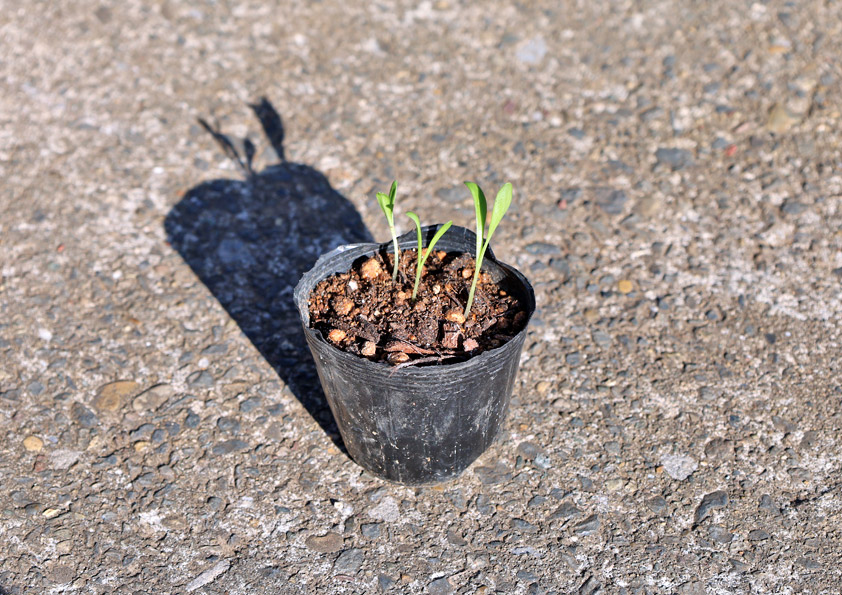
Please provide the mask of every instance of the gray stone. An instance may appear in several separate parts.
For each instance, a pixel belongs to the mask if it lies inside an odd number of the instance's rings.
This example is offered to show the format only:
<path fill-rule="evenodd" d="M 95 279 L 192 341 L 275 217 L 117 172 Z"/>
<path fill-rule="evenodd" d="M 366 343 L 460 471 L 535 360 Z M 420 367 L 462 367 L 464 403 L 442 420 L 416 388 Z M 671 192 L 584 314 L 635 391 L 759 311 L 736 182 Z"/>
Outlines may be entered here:
<path fill-rule="evenodd" d="M 470 192 L 464 187 L 447 187 L 438 189 L 435 193 L 435 196 L 447 202 L 456 204 L 472 200 Z"/>
<path fill-rule="evenodd" d="M 368 511 L 368 515 L 372 518 L 386 522 L 396 522 L 400 517 L 400 509 L 396 500 L 391 497 L 385 497 L 374 507 Z"/>
<path fill-rule="evenodd" d="M 657 514 L 660 514 L 666 510 L 667 506 L 667 501 L 663 497 L 659 496 L 654 496 L 656 497 L 649 498 L 646 502 L 647 507 L 653 512 Z"/>
<path fill-rule="evenodd" d="M 492 485 L 508 481 L 511 477 L 511 472 L 504 466 L 499 463 L 493 467 L 485 466 L 475 467 L 473 470 L 476 475 L 484 485 Z"/>
<path fill-rule="evenodd" d="M 356 548 L 351 548 L 342 552 L 334 563 L 333 569 L 335 573 L 339 574 L 352 575 L 356 574 L 364 562 L 364 553 L 362 549 Z"/>
<path fill-rule="evenodd" d="M 717 543 L 730 543 L 733 538 L 733 534 L 728 531 L 723 527 L 717 525 L 713 525 L 708 528 L 708 534 L 711 540 Z"/>
<path fill-rule="evenodd" d="M 427 586 L 427 593 L 430 595 L 450 595 L 454 592 L 452 587 L 447 578 L 443 577 L 431 581 Z"/>
<path fill-rule="evenodd" d="M 249 447 L 248 443 L 238 439 L 233 439 L 221 442 L 213 446 L 212 451 L 214 455 L 222 455 L 244 450 L 248 449 Z"/>
<path fill-rule="evenodd" d="M 378 586 L 381 592 L 385 592 L 392 588 L 396 584 L 395 580 L 387 575 L 383 574 L 378 574 Z"/>
<path fill-rule="evenodd" d="M 525 246 L 524 248 L 529 254 L 538 255 L 556 255 L 561 253 L 560 248 L 556 245 L 543 242 L 534 242 Z"/>
<path fill-rule="evenodd" d="M 248 413 L 254 410 L 260 406 L 261 402 L 260 397 L 251 397 L 241 402 L 239 408 L 242 413 Z"/>
<path fill-rule="evenodd" d="M 665 454 L 661 456 L 660 461 L 668 475 L 673 479 L 679 481 L 683 481 L 698 469 L 698 462 L 691 457 L 683 455 Z"/>
<path fill-rule="evenodd" d="M 806 211 L 808 207 L 804 204 L 800 202 L 790 200 L 786 200 L 781 206 L 781 210 L 784 214 L 797 216 Z"/>
<path fill-rule="evenodd" d="M 661 147 L 656 150 L 656 158 L 659 164 L 666 165 L 674 171 L 677 171 L 689 166 L 692 166 L 694 162 L 692 154 L 688 151 L 683 149 Z"/>
<path fill-rule="evenodd" d="M 624 190 L 616 190 L 608 188 L 598 188 L 594 191 L 597 205 L 606 213 L 612 215 L 621 214 L 628 199 Z"/>
<path fill-rule="evenodd" d="M 704 496 L 701 501 L 695 512 L 694 521 L 697 525 L 699 523 L 707 517 L 713 509 L 722 508 L 726 507 L 729 502 L 728 496 L 726 492 L 721 490 L 709 493 Z"/>
<path fill-rule="evenodd" d="M 459 547 L 465 547 L 469 542 L 456 532 L 449 530 L 446 534 L 447 541 L 450 543 Z"/>
<path fill-rule="evenodd" d="M 540 452 L 538 446 L 531 442 L 525 441 L 518 444 L 516 452 L 526 460 L 529 461 L 533 460 Z"/>
<path fill-rule="evenodd" d="M 574 532 L 579 535 L 584 536 L 590 535 L 598 531 L 600 524 L 599 518 L 597 514 L 593 514 L 574 526 Z"/>
<path fill-rule="evenodd" d="M 770 514 L 775 516 L 780 515 L 780 510 L 779 508 L 768 494 L 763 494 L 760 499 L 758 506 L 759 509 L 765 511 Z"/>
<path fill-rule="evenodd" d="M 202 388 L 211 388 L 214 384 L 214 380 L 211 374 L 205 370 L 197 371 L 191 374 L 187 378 L 187 382 L 190 386 Z"/>
<path fill-rule="evenodd" d="M 93 412 L 81 403 L 75 402 L 71 407 L 71 418 L 82 427 L 87 428 L 92 428 L 98 424 L 98 418 Z"/>
<path fill-rule="evenodd" d="M 525 41 L 520 45 L 516 51 L 516 56 L 519 61 L 526 64 L 533 65 L 539 64 L 543 59 L 547 52 L 547 48 L 546 43 L 543 37 L 538 36 Z"/>
<path fill-rule="evenodd" d="M 210 568 L 201 573 L 185 586 L 185 590 L 188 592 L 192 592 L 211 583 L 217 578 L 229 570 L 231 563 L 227 560 L 220 560 Z"/>
<path fill-rule="evenodd" d="M 156 429 L 154 425 L 150 423 L 145 423 L 132 430 L 129 434 L 130 440 L 134 441 L 141 440 L 149 438 Z"/>
<path fill-rule="evenodd" d="M 512 528 L 520 532 L 531 533 L 537 533 L 539 529 L 531 523 L 522 519 L 516 518 L 512 520 Z"/>
<path fill-rule="evenodd" d="M 217 426 L 222 432 L 233 434 L 237 434 L 240 430 L 240 422 L 236 418 L 232 417 L 222 416 L 217 421 Z"/>

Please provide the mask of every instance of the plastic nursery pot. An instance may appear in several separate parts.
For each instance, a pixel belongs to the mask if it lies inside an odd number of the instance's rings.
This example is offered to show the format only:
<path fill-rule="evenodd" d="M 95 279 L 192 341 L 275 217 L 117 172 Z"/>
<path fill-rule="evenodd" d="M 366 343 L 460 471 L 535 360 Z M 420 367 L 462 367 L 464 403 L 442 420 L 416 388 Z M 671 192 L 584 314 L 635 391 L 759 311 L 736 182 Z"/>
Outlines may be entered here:
<path fill-rule="evenodd" d="M 359 244 L 342 246 L 321 257 L 310 271 L 301 278 L 294 292 L 294 297 L 324 392 L 348 452 L 357 463 L 376 476 L 405 485 L 417 485 L 441 483 L 459 476 L 493 442 L 506 416 L 527 327 L 502 346 L 457 363 L 420 367 L 396 368 L 345 352 L 331 345 L 320 332 L 310 328 L 308 302 L 311 292 L 320 281 L 333 274 L 348 271 L 356 260 L 383 250 L 391 252 L 391 241 L 383 244 Z M 519 297 L 530 319 L 535 309 L 534 291 L 526 278 L 514 268 L 497 261 L 489 249 L 482 266 L 497 282 L 507 276 L 511 292 Z M 475 253 L 476 235 L 468 229 L 453 226 L 436 244 L 436 250 Z M 418 247 L 415 230 L 399 237 L 399 245 L 404 249 Z M 440 226 L 429 226 L 422 229 L 425 247 Z"/>

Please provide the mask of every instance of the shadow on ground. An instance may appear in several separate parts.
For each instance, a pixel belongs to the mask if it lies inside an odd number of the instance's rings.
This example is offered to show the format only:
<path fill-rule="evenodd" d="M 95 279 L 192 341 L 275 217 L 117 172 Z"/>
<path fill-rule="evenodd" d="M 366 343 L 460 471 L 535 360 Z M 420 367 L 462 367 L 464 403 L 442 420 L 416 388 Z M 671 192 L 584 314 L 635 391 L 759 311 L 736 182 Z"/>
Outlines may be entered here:
<path fill-rule="evenodd" d="M 165 218 L 167 239 L 226 310 L 307 410 L 337 445 L 344 451 L 336 426 L 320 386 L 315 368 L 305 342 L 293 298 L 293 290 L 301 275 L 311 267 L 320 255 L 342 244 L 373 241 L 353 204 L 332 188 L 324 175 L 309 166 L 285 161 L 283 148 L 284 132 L 281 118 L 265 98 L 252 107 L 281 162 L 258 172 L 253 171 L 254 144 L 246 139 L 238 151 L 231 139 L 201 120 L 201 124 L 242 170 L 245 179 L 218 179 L 203 183 L 189 190 Z"/>

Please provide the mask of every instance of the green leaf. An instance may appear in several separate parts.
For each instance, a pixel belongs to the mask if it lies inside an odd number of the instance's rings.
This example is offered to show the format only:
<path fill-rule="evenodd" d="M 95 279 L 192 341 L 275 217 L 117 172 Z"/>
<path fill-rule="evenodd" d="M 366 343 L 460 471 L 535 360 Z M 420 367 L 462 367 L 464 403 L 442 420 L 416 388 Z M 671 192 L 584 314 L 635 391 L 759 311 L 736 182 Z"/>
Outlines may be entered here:
<path fill-rule="evenodd" d="M 420 220 L 414 212 L 407 212 L 407 216 L 415 223 L 417 234 L 417 242 L 418 246 L 417 250 L 416 267 L 416 272 L 414 286 L 412 296 L 412 302 L 416 299 L 417 292 L 420 281 L 423 263 L 422 256 L 422 236 Z"/>
<path fill-rule="evenodd" d="M 392 224 L 393 218 L 393 209 L 394 203 L 389 196 L 384 193 L 378 192 L 376 195 L 378 203 L 380 207 L 390 224 Z"/>
<path fill-rule="evenodd" d="M 407 212 L 406 215 L 414 222 L 416 226 L 418 246 L 418 250 L 419 260 L 420 256 L 422 247 L 422 237 L 421 226 L 420 221 L 417 215 L 413 212 Z"/>
<path fill-rule="evenodd" d="M 397 183 L 395 179 L 392 184 L 390 189 L 389 196 L 390 204 L 393 210 L 394 207 L 396 194 Z"/>
<path fill-rule="evenodd" d="M 437 242 L 452 225 L 452 221 L 453 220 L 449 221 L 440 228 L 429 243 L 427 247 L 425 255 L 422 261 L 422 266 L 427 257 L 430 253 Z"/>
<path fill-rule="evenodd" d="M 464 183 L 471 193 L 474 201 L 477 223 L 477 243 L 476 256 L 478 256 L 481 248 L 486 222 L 487 208 L 487 202 L 483 192 L 479 186 L 475 183 L 466 181 Z"/>
<path fill-rule="evenodd" d="M 492 211 L 487 239 L 489 240 L 496 229 L 502 220 L 512 201 L 513 192 L 511 183 L 506 183 L 497 194 Z"/>

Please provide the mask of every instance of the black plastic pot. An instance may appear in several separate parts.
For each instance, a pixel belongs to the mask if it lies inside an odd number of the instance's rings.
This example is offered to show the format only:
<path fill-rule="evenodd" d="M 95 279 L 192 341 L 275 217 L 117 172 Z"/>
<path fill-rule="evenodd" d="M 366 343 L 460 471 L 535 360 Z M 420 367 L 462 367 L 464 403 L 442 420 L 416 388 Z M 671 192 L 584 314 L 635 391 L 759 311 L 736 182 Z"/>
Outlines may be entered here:
<path fill-rule="evenodd" d="M 309 326 L 308 298 L 318 282 L 335 273 L 348 271 L 357 259 L 392 247 L 388 244 L 357 244 L 340 247 L 321 257 L 310 271 L 301 278 L 294 292 L 294 297 L 324 391 L 348 452 L 357 463 L 376 476 L 406 485 L 435 484 L 455 478 L 486 450 L 497 434 L 506 415 L 527 327 L 502 346 L 461 362 L 433 366 L 396 368 L 345 352 L 328 343 L 322 334 Z M 482 266 L 497 280 L 508 277 L 510 290 L 525 303 L 530 319 L 535 309 L 534 293 L 527 279 L 513 268 L 497 261 L 489 249 Z M 454 226 L 436 244 L 437 250 L 475 253 L 476 236 L 469 229 Z M 401 248 L 417 247 L 416 232 L 412 231 L 398 238 Z M 430 226 L 422 229 L 425 247 L 440 226 Z"/>

